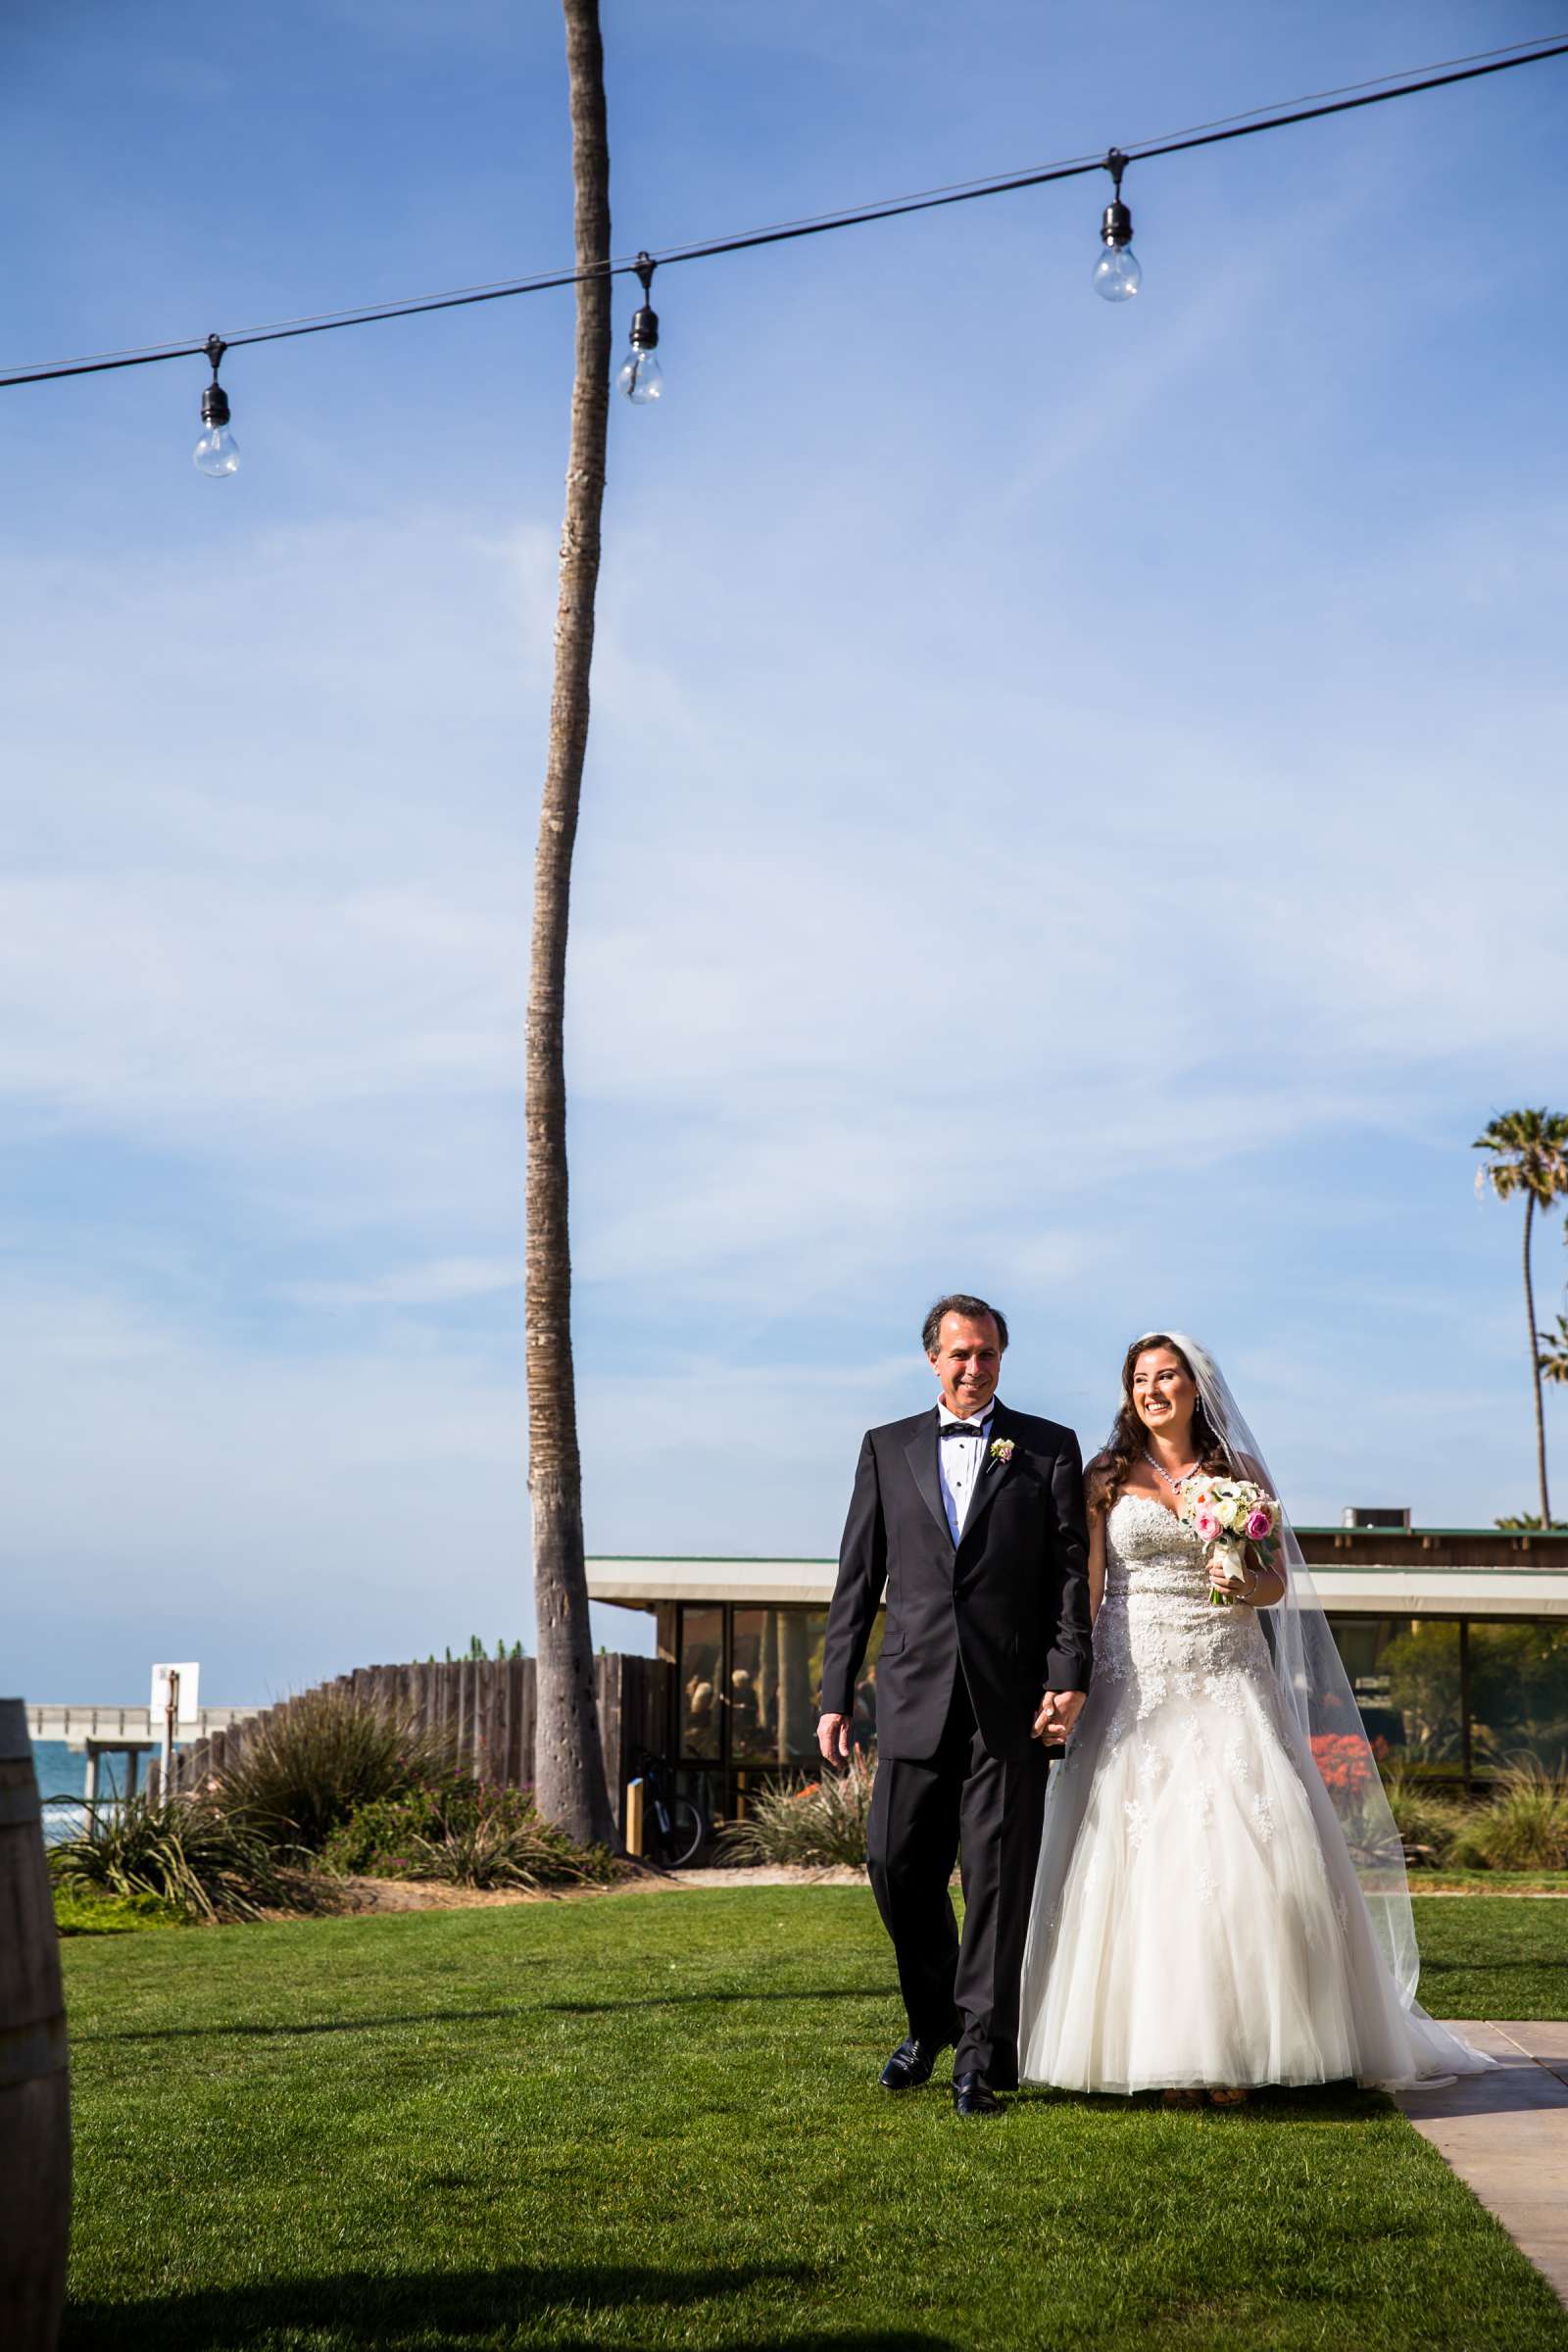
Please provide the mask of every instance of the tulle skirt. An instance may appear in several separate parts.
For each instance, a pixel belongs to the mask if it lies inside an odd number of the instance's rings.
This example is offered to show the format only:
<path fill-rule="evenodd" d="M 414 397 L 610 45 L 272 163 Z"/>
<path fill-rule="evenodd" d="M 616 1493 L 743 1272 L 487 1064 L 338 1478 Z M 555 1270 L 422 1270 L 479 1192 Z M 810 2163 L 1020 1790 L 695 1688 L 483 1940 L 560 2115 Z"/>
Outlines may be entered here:
<path fill-rule="evenodd" d="M 1196 1687 L 1134 1715 L 1113 1684 L 1093 1689 L 1064 1760 L 1052 1773 L 1023 1976 L 1019 2051 L 1023 2080 L 1090 2091 L 1133 2092 L 1152 2087 L 1305 2084 L 1348 2079 L 1388 2085 L 1480 2071 L 1491 2063 L 1414 2006 L 1405 2007 L 1380 1947 L 1345 1838 L 1311 1757 L 1280 1705 L 1266 1667 L 1256 1676 L 1182 1677 Z"/>

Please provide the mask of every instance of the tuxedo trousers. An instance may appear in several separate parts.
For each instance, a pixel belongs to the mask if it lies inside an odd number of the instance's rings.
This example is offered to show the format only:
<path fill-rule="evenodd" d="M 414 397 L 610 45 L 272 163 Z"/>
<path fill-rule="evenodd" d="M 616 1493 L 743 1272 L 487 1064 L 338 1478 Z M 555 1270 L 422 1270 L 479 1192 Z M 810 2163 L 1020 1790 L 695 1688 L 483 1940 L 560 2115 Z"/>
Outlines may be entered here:
<path fill-rule="evenodd" d="M 955 2075 L 977 2070 L 997 2088 L 1015 2088 L 1021 1970 L 1041 1838 L 1049 1757 L 1038 1740 L 1013 1758 L 993 1757 L 982 1743 L 960 1668 L 940 1743 L 929 1758 L 879 1757 L 868 1824 L 868 1872 L 875 1898 L 892 1941 L 911 2037 L 956 2046 Z M 965 1902 L 961 1942 L 948 1886 L 957 1858 Z"/>

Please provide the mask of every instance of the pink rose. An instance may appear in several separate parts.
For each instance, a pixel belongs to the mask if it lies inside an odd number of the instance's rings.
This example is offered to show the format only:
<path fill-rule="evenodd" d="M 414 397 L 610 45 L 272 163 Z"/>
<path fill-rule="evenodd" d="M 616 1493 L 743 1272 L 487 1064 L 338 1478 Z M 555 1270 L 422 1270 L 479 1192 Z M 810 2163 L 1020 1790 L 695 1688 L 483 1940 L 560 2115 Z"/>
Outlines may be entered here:
<path fill-rule="evenodd" d="M 1220 1522 L 1212 1511 L 1200 1511 L 1195 1523 L 1197 1532 L 1203 1541 L 1211 1542 L 1217 1539 L 1221 1533 Z"/>
<path fill-rule="evenodd" d="M 1245 1532 L 1248 1539 L 1253 1542 L 1261 1541 L 1270 1534 L 1270 1517 L 1265 1509 L 1258 1507 L 1253 1509 L 1247 1520 Z"/>

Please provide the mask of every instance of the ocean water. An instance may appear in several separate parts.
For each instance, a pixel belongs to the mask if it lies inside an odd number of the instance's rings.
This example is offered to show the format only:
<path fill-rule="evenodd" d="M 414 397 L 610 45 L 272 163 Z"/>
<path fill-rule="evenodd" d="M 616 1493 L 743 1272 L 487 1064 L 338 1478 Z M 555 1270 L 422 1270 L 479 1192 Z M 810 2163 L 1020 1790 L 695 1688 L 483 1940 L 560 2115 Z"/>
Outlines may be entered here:
<path fill-rule="evenodd" d="M 85 1750 L 73 1750 L 63 1741 L 32 1742 L 34 1769 L 43 1811 L 46 1843 L 80 1832 L 86 1825 L 85 1813 L 79 1803 L 51 1803 L 50 1799 L 78 1799 L 84 1794 L 86 1762 Z M 100 1803 L 111 1801 L 122 1793 L 123 1759 L 107 1757 L 101 1759 L 99 1781 Z"/>
<path fill-rule="evenodd" d="M 33 1742 L 33 1762 L 40 1796 L 46 1798 L 62 1794 L 81 1795 L 85 1788 L 85 1751 L 74 1751 L 63 1741 Z M 101 1768 L 101 1787 L 112 1768 L 110 1759 Z"/>

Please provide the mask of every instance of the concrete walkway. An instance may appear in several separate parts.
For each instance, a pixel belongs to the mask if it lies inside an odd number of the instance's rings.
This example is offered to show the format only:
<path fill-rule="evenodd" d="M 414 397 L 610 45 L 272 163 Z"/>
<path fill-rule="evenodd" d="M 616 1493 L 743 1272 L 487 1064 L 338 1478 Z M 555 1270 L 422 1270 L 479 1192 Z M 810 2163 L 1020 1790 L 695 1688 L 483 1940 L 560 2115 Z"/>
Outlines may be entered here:
<path fill-rule="evenodd" d="M 1497 2218 L 1516 2243 L 1568 2304 L 1568 2022 L 1486 2022 L 1454 2024 L 1462 2037 L 1499 2061 L 1494 2073 L 1460 2079 L 1446 2088 L 1402 2091 L 1396 2095 L 1407 2117 Z"/>

